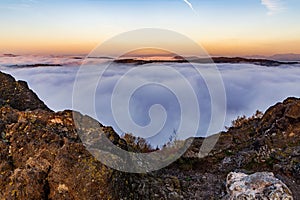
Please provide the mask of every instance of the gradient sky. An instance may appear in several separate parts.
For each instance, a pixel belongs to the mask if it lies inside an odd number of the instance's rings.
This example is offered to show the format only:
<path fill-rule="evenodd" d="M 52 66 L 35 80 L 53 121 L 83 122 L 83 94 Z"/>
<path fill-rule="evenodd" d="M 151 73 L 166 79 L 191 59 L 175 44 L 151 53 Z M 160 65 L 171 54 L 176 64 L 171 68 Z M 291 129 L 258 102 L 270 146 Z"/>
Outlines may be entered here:
<path fill-rule="evenodd" d="M 32 54 L 86 54 L 102 42 L 111 37 L 120 33 L 141 28 L 161 28 L 176 31 L 189 37 L 204 47 L 211 55 L 269 55 L 281 53 L 300 53 L 300 28 L 299 24 L 300 14 L 300 0 L 190 0 L 193 9 L 183 0 L 73 0 L 0 0 L 0 53 Z"/>

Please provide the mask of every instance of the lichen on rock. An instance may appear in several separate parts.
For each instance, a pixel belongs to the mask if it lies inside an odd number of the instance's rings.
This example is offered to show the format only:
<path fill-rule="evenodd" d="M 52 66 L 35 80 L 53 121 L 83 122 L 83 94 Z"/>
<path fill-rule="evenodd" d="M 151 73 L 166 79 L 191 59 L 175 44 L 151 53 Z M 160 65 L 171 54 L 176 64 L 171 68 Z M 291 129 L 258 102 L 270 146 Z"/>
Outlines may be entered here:
<path fill-rule="evenodd" d="M 283 200 L 293 200 L 292 194 L 288 187 L 281 181 L 275 177 L 273 173 L 265 172 L 259 172 L 249 175 L 242 173 L 238 173 L 232 172 L 228 174 L 227 178 L 226 189 L 227 187 L 228 196 L 224 199 L 233 200 L 254 200 L 258 199 L 265 200 L 276 200 L 274 199 Z"/>

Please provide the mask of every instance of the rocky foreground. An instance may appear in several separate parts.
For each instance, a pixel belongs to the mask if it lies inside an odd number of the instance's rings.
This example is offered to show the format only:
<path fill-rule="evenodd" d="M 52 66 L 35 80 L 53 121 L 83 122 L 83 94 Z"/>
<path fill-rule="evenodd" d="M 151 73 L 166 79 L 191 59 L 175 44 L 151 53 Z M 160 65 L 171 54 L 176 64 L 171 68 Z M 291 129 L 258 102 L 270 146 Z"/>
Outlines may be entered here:
<path fill-rule="evenodd" d="M 241 120 L 225 132 L 221 133 L 217 144 L 209 155 L 203 158 L 199 157 L 199 151 L 204 138 L 195 138 L 190 148 L 181 158 L 171 165 L 156 172 L 145 174 L 132 174 L 120 172 L 109 168 L 97 161 L 86 149 L 78 135 L 83 131 L 107 137 L 116 145 L 123 149 L 133 149 L 132 144 L 128 143 L 117 135 L 111 127 L 106 127 L 87 116 L 71 111 L 53 112 L 30 90 L 25 82 L 15 80 L 9 75 L 0 72 L 0 199 L 173 199 L 294 199 L 300 199 L 300 99 L 290 98 L 269 108 L 263 116 Z M 81 127 L 76 129 L 73 118 L 74 114 L 85 125 L 99 123 L 98 129 Z"/>

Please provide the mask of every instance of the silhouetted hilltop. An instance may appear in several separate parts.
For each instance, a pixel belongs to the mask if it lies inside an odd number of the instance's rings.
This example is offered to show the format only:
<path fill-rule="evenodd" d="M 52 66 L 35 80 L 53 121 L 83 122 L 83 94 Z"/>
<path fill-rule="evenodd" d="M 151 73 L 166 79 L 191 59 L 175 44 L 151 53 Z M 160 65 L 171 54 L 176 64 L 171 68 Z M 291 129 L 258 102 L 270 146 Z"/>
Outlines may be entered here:
<path fill-rule="evenodd" d="M 275 66 L 286 65 L 299 64 L 299 62 L 286 62 L 273 60 L 265 59 L 244 58 L 240 57 L 222 57 L 202 58 L 197 58 L 193 57 L 187 58 L 186 59 L 180 56 L 175 56 L 174 59 L 168 60 L 150 60 L 135 58 L 137 59 L 127 58 L 123 58 L 114 60 L 115 63 L 130 64 L 141 65 L 155 63 L 189 63 L 187 62 L 194 63 L 201 63 L 203 64 L 215 62 L 213 63 L 230 63 L 234 64 L 236 63 L 249 64 L 253 64 L 263 66 Z"/>
<path fill-rule="evenodd" d="M 276 54 L 271 56 L 267 56 L 257 55 L 247 56 L 247 58 L 251 58 L 268 59 L 280 61 L 300 61 L 300 54 L 288 53 L 286 54 Z"/>
<path fill-rule="evenodd" d="M 33 64 L 17 65 L 11 65 L 8 67 L 15 68 L 26 68 L 28 67 L 32 68 L 37 67 L 60 67 L 64 65 L 62 64 L 51 64 L 39 63 L 35 63 L 37 64 Z"/>

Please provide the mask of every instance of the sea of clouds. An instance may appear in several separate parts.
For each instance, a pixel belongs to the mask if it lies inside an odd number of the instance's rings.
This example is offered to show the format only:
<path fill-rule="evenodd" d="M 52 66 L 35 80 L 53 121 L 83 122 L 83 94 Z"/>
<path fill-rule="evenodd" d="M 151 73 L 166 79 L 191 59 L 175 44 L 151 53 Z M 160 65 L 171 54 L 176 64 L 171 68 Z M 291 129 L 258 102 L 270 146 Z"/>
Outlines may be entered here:
<path fill-rule="evenodd" d="M 180 137 L 201 136 L 208 135 L 207 131 L 212 115 L 211 111 L 213 107 L 223 115 L 222 108 L 212 104 L 210 92 L 204 79 L 199 75 L 195 69 L 188 64 L 151 64 L 138 66 L 129 64 L 116 64 L 106 65 L 110 60 L 96 59 L 90 59 L 85 65 L 80 67 L 80 62 L 76 59 L 69 57 L 58 58 L 48 57 L 38 58 L 30 57 L 17 58 L 18 64 L 51 63 L 68 63 L 61 67 L 10 67 L 16 64 L 12 58 L 0 58 L 1 71 L 13 75 L 16 79 L 27 81 L 29 85 L 50 108 L 56 111 L 68 109 L 74 109 L 95 118 L 105 125 L 113 126 L 118 133 L 131 132 L 139 136 L 147 138 L 151 143 L 160 145 L 168 141 L 171 135 L 177 132 L 183 115 L 187 120 L 191 124 L 186 126 L 185 130 Z M 257 110 L 265 111 L 270 106 L 290 96 L 300 97 L 300 65 L 291 66 L 283 65 L 279 67 L 268 67 L 249 64 L 216 64 L 221 75 L 224 85 L 226 97 L 226 110 L 225 121 L 220 132 L 240 115 L 250 116 Z M 181 81 L 183 77 L 190 85 L 197 99 L 200 112 L 200 118 L 194 117 L 197 115 L 186 115 L 182 112 L 191 113 L 196 109 L 191 96 L 191 104 L 180 110 L 182 94 L 186 94 L 186 98 L 190 98 L 189 88 Z M 129 102 L 123 95 L 127 92 L 118 92 L 115 87 L 122 79 L 121 86 L 132 87 L 138 83 L 146 82 L 150 80 L 158 84 L 150 84 L 139 87 L 130 96 Z M 165 70 L 150 70 L 165 66 L 170 67 L 181 73 L 182 78 Z M 211 64 L 196 64 L 195 68 L 207 72 L 212 68 Z M 128 116 L 135 125 L 128 124 L 125 128 L 118 123 L 128 122 Z M 195 123 L 199 126 L 198 131 L 192 131 Z M 177 88 L 174 92 L 167 87 Z M 112 98 L 119 98 L 112 104 Z M 136 130 L 143 130 L 137 134 Z M 131 72 L 133 68 L 139 69 Z M 176 91 L 182 93 L 176 95 Z M 142 129 L 136 129 L 137 125 Z M 102 73 L 100 77 L 99 68 Z"/>

